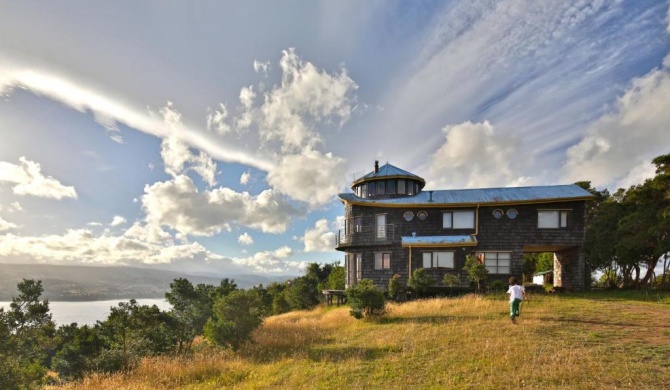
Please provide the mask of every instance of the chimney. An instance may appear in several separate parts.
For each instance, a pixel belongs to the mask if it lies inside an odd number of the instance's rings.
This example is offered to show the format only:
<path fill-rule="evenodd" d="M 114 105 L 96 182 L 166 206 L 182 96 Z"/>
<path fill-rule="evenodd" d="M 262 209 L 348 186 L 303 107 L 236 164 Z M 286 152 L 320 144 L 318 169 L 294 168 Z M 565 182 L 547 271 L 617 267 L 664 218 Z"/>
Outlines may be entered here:
<path fill-rule="evenodd" d="M 429 191 L 429 198 L 428 202 L 433 202 L 433 191 Z"/>
<path fill-rule="evenodd" d="M 374 173 L 378 173 L 379 171 L 379 161 L 377 160 L 375 160 L 374 169 Z"/>

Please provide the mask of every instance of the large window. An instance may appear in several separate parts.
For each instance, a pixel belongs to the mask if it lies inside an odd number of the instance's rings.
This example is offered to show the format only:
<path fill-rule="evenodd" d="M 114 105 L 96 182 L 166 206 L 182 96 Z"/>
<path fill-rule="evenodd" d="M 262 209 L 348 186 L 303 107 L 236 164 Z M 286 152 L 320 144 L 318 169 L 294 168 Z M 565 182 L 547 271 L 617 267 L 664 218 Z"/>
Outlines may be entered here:
<path fill-rule="evenodd" d="M 571 211 L 567 210 L 538 210 L 538 228 L 551 229 L 564 228 L 568 227 Z"/>
<path fill-rule="evenodd" d="M 355 285 L 358 281 L 362 279 L 362 267 L 361 254 L 357 253 L 348 253 L 345 258 L 346 280 L 345 282 L 347 286 L 351 286 Z"/>
<path fill-rule="evenodd" d="M 423 252 L 423 268 L 454 268 L 454 252 Z"/>
<path fill-rule="evenodd" d="M 404 180 L 398 180 L 397 191 L 398 194 L 402 194 L 404 195 L 406 191 L 405 189 L 405 185 L 406 181 Z"/>
<path fill-rule="evenodd" d="M 391 253 L 389 252 L 380 253 L 382 252 L 378 253 L 375 253 L 375 270 L 381 270 L 390 269 L 391 257 Z"/>
<path fill-rule="evenodd" d="M 462 211 L 453 211 L 443 212 L 443 228 L 448 229 L 474 229 L 475 225 L 475 215 L 474 210 L 464 210 Z"/>
<path fill-rule="evenodd" d="M 492 274 L 510 274 L 511 270 L 511 252 L 483 252 L 484 259 L 484 263 L 487 270 Z"/>

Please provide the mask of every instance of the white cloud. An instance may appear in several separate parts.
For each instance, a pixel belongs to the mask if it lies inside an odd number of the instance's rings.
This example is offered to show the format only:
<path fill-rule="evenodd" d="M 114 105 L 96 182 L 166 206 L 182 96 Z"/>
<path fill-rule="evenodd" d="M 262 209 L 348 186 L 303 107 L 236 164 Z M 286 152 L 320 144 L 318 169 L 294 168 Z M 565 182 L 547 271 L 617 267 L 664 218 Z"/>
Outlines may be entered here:
<path fill-rule="evenodd" d="M 250 172 L 247 171 L 247 172 L 242 173 L 240 177 L 240 181 L 239 181 L 241 185 L 246 185 L 249 183 L 251 176 Z"/>
<path fill-rule="evenodd" d="M 189 147 L 186 143 L 175 135 L 183 131 L 184 127 L 181 121 L 181 114 L 176 110 L 171 102 L 168 102 L 167 106 L 161 109 L 161 113 L 167 126 L 171 129 L 172 135 L 163 139 L 161 146 L 161 156 L 164 162 L 166 172 L 174 177 L 184 173 L 185 170 L 190 169 L 199 174 L 205 182 L 211 186 L 216 185 L 216 164 L 206 153 L 201 151 L 197 156 L 192 153 Z"/>
<path fill-rule="evenodd" d="M 13 202 L 10 204 L 10 208 L 9 210 L 10 212 L 19 211 L 23 211 L 23 208 L 19 202 Z"/>
<path fill-rule="evenodd" d="M 256 252 L 253 256 L 245 258 L 233 258 L 232 261 L 236 264 L 251 267 L 254 271 L 262 273 L 296 273 L 304 270 L 307 265 L 307 262 L 299 261 L 292 261 L 286 260 L 294 253 L 288 246 L 284 246 L 273 251 Z"/>
<path fill-rule="evenodd" d="M 255 153 L 248 153 L 242 150 L 231 147 L 222 142 L 220 138 L 214 138 L 207 136 L 205 132 L 194 126 L 183 125 L 178 133 L 174 133 L 172 128 L 165 125 L 165 120 L 157 118 L 150 112 L 146 112 L 129 107 L 117 101 L 109 99 L 104 91 L 88 90 L 70 80 L 38 70 L 8 68 L 4 69 L 0 68 L 0 93 L 8 93 L 15 88 L 24 88 L 38 95 L 46 96 L 81 112 L 91 111 L 96 119 L 108 128 L 113 121 L 123 123 L 132 128 L 162 138 L 173 136 L 192 147 L 201 150 L 220 161 L 240 163 L 255 167 L 262 170 L 268 170 L 273 165 Z M 166 112 L 169 120 L 177 119 L 170 112 Z"/>
<path fill-rule="evenodd" d="M 457 125 L 443 127 L 442 131 L 445 138 L 444 142 L 439 148 L 429 159 L 428 171 L 431 176 L 427 183 L 427 188 L 446 188 L 504 186 L 517 179 L 514 175 L 516 169 L 511 165 L 513 160 L 517 165 L 524 160 L 519 142 L 511 138 L 497 135 L 492 125 L 487 121 L 480 123 L 468 122 Z"/>
<path fill-rule="evenodd" d="M 144 240 L 150 243 L 170 243 L 173 237 L 167 232 L 163 230 L 161 226 L 155 224 L 136 222 L 123 234 L 125 237 Z"/>
<path fill-rule="evenodd" d="M 229 188 L 221 187 L 208 191 L 199 192 L 190 178 L 182 175 L 168 181 L 145 186 L 145 193 L 142 197 L 142 206 L 146 214 L 147 223 L 172 228 L 183 234 L 189 234 L 203 236 L 210 236 L 224 230 L 230 230 L 233 223 L 271 233 L 282 233 L 287 229 L 291 217 L 301 213 L 288 203 L 276 190 L 265 190 L 255 197 L 246 192 L 238 193 Z"/>
<path fill-rule="evenodd" d="M 243 245 L 250 245 L 254 243 L 253 237 L 251 236 L 246 232 L 244 233 L 238 237 L 238 243 L 242 244 Z"/>
<path fill-rule="evenodd" d="M 346 180 L 346 169 L 344 159 L 335 156 L 331 153 L 323 153 L 306 148 L 301 154 L 288 155 L 284 156 L 275 168 L 268 173 L 267 178 L 268 183 L 278 190 L 294 199 L 309 203 L 312 207 L 326 203 L 341 191 Z"/>
<path fill-rule="evenodd" d="M 271 63 L 269 62 L 262 62 L 255 60 L 254 59 L 253 66 L 254 70 L 258 73 L 261 73 L 266 76 L 268 72 L 271 67 Z"/>
<path fill-rule="evenodd" d="M 567 160 L 563 168 L 563 179 L 569 181 L 590 180 L 594 186 L 616 188 L 634 182 L 640 183 L 646 178 L 653 174 L 653 170 L 649 168 L 651 159 L 659 155 L 667 153 L 668 127 L 670 120 L 670 111 L 667 106 L 670 101 L 670 69 L 667 64 L 670 60 L 669 56 L 664 59 L 664 66 L 632 81 L 630 87 L 618 100 L 614 111 L 605 115 L 588 128 L 584 137 L 581 141 L 567 150 Z"/>
<path fill-rule="evenodd" d="M 114 216 L 112 221 L 109 225 L 113 227 L 118 226 L 127 222 L 126 218 L 117 215 L 115 216 Z"/>
<path fill-rule="evenodd" d="M 18 226 L 15 224 L 7 221 L 0 217 L 0 232 L 12 229 L 16 229 Z"/>
<path fill-rule="evenodd" d="M 252 121 L 256 121 L 261 139 L 263 142 L 279 141 L 283 153 L 293 153 L 304 148 L 312 148 L 322 140 L 314 128 L 315 124 L 337 120 L 340 126 L 348 121 L 352 112 L 355 99 L 351 96 L 357 85 L 347 74 L 344 68 L 338 73 L 332 75 L 324 71 L 319 71 L 312 63 L 303 61 L 292 48 L 282 52 L 280 67 L 282 71 L 281 84 L 264 93 L 262 105 L 256 109 L 252 107 L 255 94 L 252 88 L 243 88 L 240 94 L 240 100 L 245 109 L 235 121 L 241 127 L 249 127 Z"/>
<path fill-rule="evenodd" d="M 57 199 L 68 198 L 77 198 L 77 194 L 73 186 L 63 186 L 59 181 L 50 176 L 45 176 L 41 171 L 41 167 L 39 163 L 28 160 L 24 157 L 20 157 L 18 165 L 0 161 L 0 182 L 6 182 L 15 184 L 12 188 L 13 193 L 17 195 L 30 195 L 40 197 Z"/>
<path fill-rule="evenodd" d="M 314 228 L 306 230 L 304 236 L 300 239 L 304 244 L 304 252 L 329 252 L 335 250 L 335 233 L 333 227 L 329 226 L 327 219 L 321 219 L 316 222 Z"/>
<path fill-rule="evenodd" d="M 217 259 L 221 257 L 208 251 L 198 243 L 170 244 L 164 245 L 148 242 L 144 240 L 120 236 L 112 236 L 107 231 L 97 236 L 87 229 L 74 229 L 67 231 L 64 235 L 22 236 L 10 234 L 0 235 L 0 256 L 4 257 L 15 256 L 29 256 L 36 260 L 46 259 L 52 262 L 93 263 L 104 264 L 132 264 L 136 263 L 155 264 L 171 263 L 193 259 L 197 256 L 204 256 L 211 259 Z"/>
<path fill-rule="evenodd" d="M 214 112 L 208 108 L 207 122 L 207 126 L 208 130 L 212 131 L 216 131 L 219 135 L 225 135 L 231 131 L 231 127 L 226 122 L 228 115 L 228 111 L 226 107 L 223 103 L 219 103 L 220 110 L 214 110 Z"/>

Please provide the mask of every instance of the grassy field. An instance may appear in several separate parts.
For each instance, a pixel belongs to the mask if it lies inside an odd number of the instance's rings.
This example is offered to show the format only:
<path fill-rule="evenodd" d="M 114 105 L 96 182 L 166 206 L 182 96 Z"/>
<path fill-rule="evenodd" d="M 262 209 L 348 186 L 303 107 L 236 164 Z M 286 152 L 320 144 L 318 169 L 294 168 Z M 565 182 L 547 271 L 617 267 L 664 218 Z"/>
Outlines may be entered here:
<path fill-rule="evenodd" d="M 307 312 L 295 312 L 269 318 L 255 334 L 254 343 L 235 353 L 213 349 L 202 343 L 192 357 L 146 359 L 139 368 L 127 375 L 93 376 L 80 383 L 68 385 L 66 389 L 329 389 L 491 389 L 526 388 L 561 389 L 670 389 L 670 295 L 644 292 L 610 292 L 532 296 L 523 305 L 519 322 L 516 326 L 509 321 L 506 294 L 495 296 L 468 296 L 450 299 L 432 299 L 390 306 L 388 315 L 377 321 L 359 321 L 348 315 L 348 308 L 320 308 Z"/>

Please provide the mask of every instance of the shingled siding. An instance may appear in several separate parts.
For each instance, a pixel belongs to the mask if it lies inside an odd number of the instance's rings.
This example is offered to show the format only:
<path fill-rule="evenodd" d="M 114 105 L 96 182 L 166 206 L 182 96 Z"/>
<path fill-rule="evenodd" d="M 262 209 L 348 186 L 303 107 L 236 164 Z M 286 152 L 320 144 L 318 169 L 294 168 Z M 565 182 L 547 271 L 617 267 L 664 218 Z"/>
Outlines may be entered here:
<path fill-rule="evenodd" d="M 511 275 L 521 277 L 523 265 L 523 246 L 572 248 L 580 246 L 583 242 L 584 230 L 584 201 L 505 206 L 489 206 L 479 207 L 478 229 L 442 229 L 442 212 L 452 210 L 477 209 L 477 207 L 454 208 L 443 205 L 432 207 L 406 207 L 394 208 L 345 204 L 345 218 L 362 217 L 363 233 L 354 233 L 352 241 L 340 245 L 338 249 L 351 253 L 362 253 L 362 277 L 373 281 L 380 288 L 387 288 L 389 279 L 395 274 L 399 274 L 405 282 L 407 281 L 409 261 L 408 256 L 408 248 L 401 247 L 401 236 L 411 236 L 413 232 L 418 236 L 467 235 L 477 233 L 478 246 L 454 247 L 445 249 L 412 247 L 412 271 L 422 267 L 422 252 L 427 251 L 445 250 L 454 252 L 454 269 L 439 268 L 429 269 L 428 272 L 436 281 L 441 282 L 443 273 L 460 273 L 463 284 L 467 283 L 467 279 L 463 271 L 466 255 L 479 251 L 512 252 L 512 265 L 510 274 L 491 274 L 487 281 L 506 280 Z M 556 229 L 538 229 L 538 213 L 540 209 L 571 210 L 571 216 L 568 221 L 568 228 Z M 392 236 L 382 245 L 374 239 L 375 221 L 378 214 L 386 214 L 386 225 L 393 225 L 389 231 Z M 391 270 L 375 270 L 374 252 L 391 252 Z M 505 215 L 499 219 L 494 218 L 493 213 L 498 208 L 505 213 L 510 209 L 515 209 L 518 213 L 517 219 L 510 219 Z M 414 219 L 408 222 L 402 217 L 406 211 L 414 212 Z M 575 251 L 564 252 L 576 257 L 583 257 L 579 248 Z M 417 216 L 419 212 L 427 212 L 427 218 L 422 221 Z M 570 278 L 572 284 L 578 275 Z M 573 268 L 580 267 L 578 260 Z"/>

